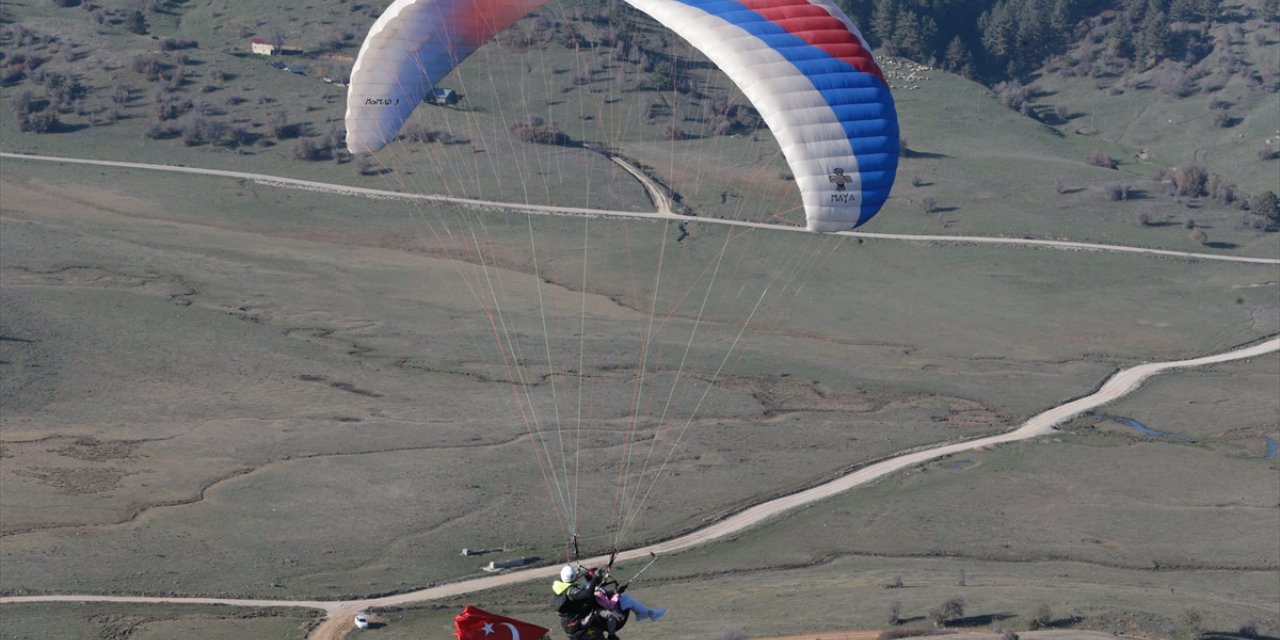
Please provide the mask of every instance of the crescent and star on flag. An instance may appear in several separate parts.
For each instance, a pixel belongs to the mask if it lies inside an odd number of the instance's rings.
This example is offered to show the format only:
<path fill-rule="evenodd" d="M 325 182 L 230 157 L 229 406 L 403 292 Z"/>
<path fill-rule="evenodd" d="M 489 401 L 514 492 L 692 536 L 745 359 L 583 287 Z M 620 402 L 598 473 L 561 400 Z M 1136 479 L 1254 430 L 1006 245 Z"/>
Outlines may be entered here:
<path fill-rule="evenodd" d="M 504 622 L 499 624 L 507 627 L 510 631 L 512 640 L 521 640 L 521 637 L 517 628 L 513 624 Z M 480 631 L 486 636 L 495 633 L 495 625 L 491 622 L 486 622 Z"/>

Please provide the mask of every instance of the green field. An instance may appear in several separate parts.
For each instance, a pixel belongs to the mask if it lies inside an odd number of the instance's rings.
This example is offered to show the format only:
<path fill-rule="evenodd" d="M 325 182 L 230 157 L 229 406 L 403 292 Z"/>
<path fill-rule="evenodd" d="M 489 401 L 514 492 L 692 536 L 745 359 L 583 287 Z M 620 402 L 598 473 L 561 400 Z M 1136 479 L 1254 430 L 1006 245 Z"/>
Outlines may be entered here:
<path fill-rule="evenodd" d="M 904 451 L 1004 431 L 1043 410 L 1092 392 L 1112 372 L 1142 363 L 1205 356 L 1280 333 L 1280 278 L 1275 267 L 1111 253 L 951 245 L 733 229 L 722 225 L 540 215 L 324 194 L 240 180 L 4 159 L 0 195 L 0 593 L 195 595 L 283 599 L 363 597 L 474 577 L 487 561 L 530 555 L 547 565 L 564 559 L 568 528 L 592 551 L 671 538 L 725 514 Z M 1186 611 L 1202 611 L 1205 631 L 1232 632 L 1252 621 L 1265 636 L 1280 636 L 1280 463 L 1266 457 L 1280 434 L 1280 359 L 1271 357 L 1160 376 L 1123 400 L 1066 424 L 1056 436 L 937 461 L 654 565 L 635 594 L 673 613 L 658 626 L 634 623 L 627 637 L 699 638 L 885 627 L 892 601 L 915 627 L 947 596 L 964 594 L 969 625 L 1027 630 L 1033 605 L 1050 605 L 1059 627 L 1186 637 Z M 150 15 L 153 35 L 196 39 L 182 93 L 215 103 L 212 117 L 241 124 L 257 141 L 236 147 L 143 137 L 158 97 L 129 60 L 159 45 L 79 8 L 9 3 L 3 13 L 59 38 L 19 46 L 11 29 L 0 35 L 4 63 L 19 54 L 46 57 L 48 69 L 77 69 L 94 105 L 121 82 L 134 87 L 117 123 L 80 127 L 100 115 L 66 114 L 60 133 L 18 132 L 11 93 L 42 86 L 29 78 L 10 83 L 0 104 L 0 150 L 234 169 L 372 187 L 517 202 L 651 211 L 642 185 L 594 150 L 522 144 L 507 127 L 533 113 L 642 164 L 698 215 L 801 223 L 796 194 L 767 129 L 722 136 L 706 132 L 697 93 L 741 100 L 714 71 L 692 65 L 693 93 L 655 92 L 638 66 L 589 47 L 488 45 L 460 70 L 461 107 L 419 109 L 423 127 L 451 131 L 465 144 L 396 142 L 376 163 L 294 160 L 296 141 L 267 135 L 280 109 L 319 142 L 342 117 L 343 90 L 318 79 L 335 61 L 302 55 L 307 77 L 275 71 L 244 51 L 246 37 L 281 28 L 308 51 L 352 55 L 357 42 L 321 44 L 373 19 L 341 3 L 285 3 L 290 12 L 218 1 Z M 867 231 L 1055 238 L 1260 257 L 1280 256 L 1277 234 L 1255 228 L 1248 213 L 1205 199 L 1176 203 L 1151 174 L 1192 154 L 1250 189 L 1280 189 L 1273 166 L 1220 141 L 1193 147 L 1121 122 L 1146 106 L 1147 88 L 1095 97 L 1066 82 L 1051 95 L 1095 116 L 1053 128 L 1004 108 L 984 87 L 932 69 L 895 93 L 909 147 L 892 200 Z M 246 612 L 210 606 L 5 605 L 0 638 L 302 637 L 314 617 L 297 610 Z M 542 583 L 388 612 L 377 638 L 448 635 L 451 618 L 465 602 L 552 625 Z M 1234 133 L 1261 131 L 1277 105 L 1276 93 L 1254 95 Z M 1113 203 L 1103 185 L 1126 180 L 1143 196 Z M 1084 164 L 1094 150 L 1123 159 L 1118 171 Z M 1189 218 L 1210 235 L 1206 246 L 1188 238 Z M 1143 437 L 1123 417 L 1176 437 Z M 672 125 L 697 134 L 694 140 L 663 140 Z M 668 42 L 670 56 L 697 61 L 687 46 Z M 1252 56 L 1272 56 L 1280 46 L 1265 37 Z M 655 47 L 662 34 L 641 21 L 640 36 Z M 461 548 L 503 549 L 466 558 Z M 115 20 L 125 3 L 102 2 Z"/>

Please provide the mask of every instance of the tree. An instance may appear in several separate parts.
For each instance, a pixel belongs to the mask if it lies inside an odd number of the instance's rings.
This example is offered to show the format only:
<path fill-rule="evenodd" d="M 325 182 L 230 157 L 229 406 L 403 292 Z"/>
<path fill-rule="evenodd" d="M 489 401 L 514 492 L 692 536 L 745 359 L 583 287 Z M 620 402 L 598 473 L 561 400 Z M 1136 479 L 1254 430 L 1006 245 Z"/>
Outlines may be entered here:
<path fill-rule="evenodd" d="M 929 611 L 929 616 L 936 626 L 943 626 L 964 616 L 964 596 L 956 595 L 947 599 L 936 608 Z"/>
<path fill-rule="evenodd" d="M 1030 625 L 1033 630 L 1049 626 L 1052 621 L 1052 612 L 1049 606 L 1043 603 L 1038 603 L 1032 609 L 1030 615 Z"/>
<path fill-rule="evenodd" d="M 877 0 L 872 17 L 871 32 L 885 50 L 887 55 L 897 55 L 898 50 L 895 45 L 895 28 L 897 21 L 898 0 Z"/>
<path fill-rule="evenodd" d="M 897 625 L 902 622 L 901 613 L 901 602 L 896 600 L 891 602 L 889 607 L 888 624 L 893 625 Z"/>
<path fill-rule="evenodd" d="M 1280 197 L 1275 193 L 1271 191 L 1265 191 L 1251 201 L 1251 210 L 1256 214 L 1264 217 L 1273 222 L 1280 222 Z"/>
<path fill-rule="evenodd" d="M 1190 197 L 1199 197 L 1207 195 L 1206 188 L 1208 180 L 1208 174 L 1204 167 L 1193 163 L 1185 163 L 1175 168 L 1174 177 L 1175 194 Z"/>
<path fill-rule="evenodd" d="M 895 46 L 902 55 L 918 59 L 928 59 L 931 48 L 930 44 L 937 36 L 937 26 L 931 17 L 918 14 L 914 11 L 909 10 L 899 14 L 895 26 L 894 36 Z"/>
<path fill-rule="evenodd" d="M 323 149 L 309 139 L 304 138 L 297 141 L 294 145 L 292 151 L 295 159 L 303 161 L 315 161 L 323 159 Z"/>
<path fill-rule="evenodd" d="M 679 91 L 683 92 L 683 82 L 676 65 L 669 61 L 665 60 L 661 60 L 654 64 L 650 77 L 651 82 L 655 90 L 660 91 Z"/>
<path fill-rule="evenodd" d="M 149 27 L 145 15 L 139 10 L 133 10 L 127 16 L 124 24 L 126 29 L 135 34 L 144 35 L 148 33 Z"/>
<path fill-rule="evenodd" d="M 1172 48 L 1172 38 L 1168 16 L 1164 11 L 1161 0 L 1149 0 L 1147 6 L 1144 18 L 1144 25 L 1138 43 L 1136 54 L 1137 62 L 1144 68 L 1150 68 L 1168 56 Z"/>
<path fill-rule="evenodd" d="M 271 45 L 273 55 L 280 53 L 285 41 L 285 34 L 278 24 L 273 23 L 268 26 L 267 39 Z"/>
<path fill-rule="evenodd" d="M 1190 232 L 1189 237 L 1191 240 L 1199 244 L 1204 245 L 1208 244 L 1208 237 L 1206 232 L 1202 228 L 1196 227 Z"/>
<path fill-rule="evenodd" d="M 1095 166 L 1111 169 L 1117 169 L 1119 163 L 1105 152 L 1098 151 L 1093 153 L 1086 158 L 1086 163 Z"/>
<path fill-rule="evenodd" d="M 951 40 L 946 49 L 944 57 L 944 66 L 948 71 L 955 72 L 961 72 L 972 64 L 972 57 L 967 46 L 958 34 Z"/>

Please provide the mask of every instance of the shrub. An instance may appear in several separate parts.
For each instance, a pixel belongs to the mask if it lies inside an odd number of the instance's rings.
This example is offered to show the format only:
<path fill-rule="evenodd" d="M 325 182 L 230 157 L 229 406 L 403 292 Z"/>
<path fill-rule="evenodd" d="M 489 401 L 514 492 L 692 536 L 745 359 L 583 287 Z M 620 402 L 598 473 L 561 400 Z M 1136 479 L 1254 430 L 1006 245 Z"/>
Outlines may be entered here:
<path fill-rule="evenodd" d="M 1118 169 L 1118 162 L 1105 152 L 1097 151 L 1086 157 L 1086 163 L 1090 165 L 1111 169 Z"/>
<path fill-rule="evenodd" d="M 883 631 L 877 637 L 878 640 L 894 640 L 902 638 L 929 636 L 939 635 L 938 630 L 926 629 L 904 629 L 900 628 Z"/>
<path fill-rule="evenodd" d="M 158 79 L 163 68 L 163 65 L 157 56 L 145 53 L 136 55 L 132 58 L 131 67 L 134 72 L 142 74 L 150 81 Z"/>
<path fill-rule="evenodd" d="M 437 130 L 428 129 L 419 122 L 414 122 L 407 124 L 401 131 L 400 138 L 413 142 L 428 143 L 432 143 L 440 141 L 442 137 L 442 133 Z"/>
<path fill-rule="evenodd" d="M 1117 181 L 1109 182 L 1104 185 L 1104 190 L 1108 197 L 1112 201 L 1120 201 L 1127 200 L 1130 188 L 1129 184 Z"/>
<path fill-rule="evenodd" d="M 38 134 L 47 133 L 56 130 L 60 123 L 57 117 L 56 111 L 52 109 L 46 109 L 36 112 L 30 113 L 20 118 L 20 130 Z"/>
<path fill-rule="evenodd" d="M 324 154 L 322 148 L 309 139 L 304 138 L 297 141 L 292 148 L 292 152 L 295 159 L 303 161 L 317 161 L 323 159 Z"/>
<path fill-rule="evenodd" d="M 1208 179 L 1208 174 L 1204 167 L 1190 163 L 1184 163 L 1175 169 L 1174 177 L 1175 193 L 1182 196 L 1195 197 L 1206 195 L 1206 186 Z"/>
<path fill-rule="evenodd" d="M 679 127 L 671 126 L 664 131 L 664 139 L 673 141 L 677 141 L 691 139 L 693 136 Z"/>
<path fill-rule="evenodd" d="M 172 51 L 190 49 L 198 47 L 198 43 L 193 40 L 170 38 L 161 38 L 159 42 L 160 49 L 164 51 Z"/>
<path fill-rule="evenodd" d="M 1203 627 L 1203 617 L 1200 611 L 1196 606 L 1188 605 L 1182 609 L 1180 616 L 1180 622 L 1190 632 L 1193 637 L 1198 636 Z"/>
<path fill-rule="evenodd" d="M 130 101 L 132 97 L 133 88 L 127 84 L 122 83 L 114 86 L 110 98 L 113 103 L 120 106 L 126 106 Z"/>
<path fill-rule="evenodd" d="M 510 126 L 510 130 L 520 140 L 527 143 L 566 146 L 572 142 L 569 136 L 565 133 L 553 122 L 547 122 L 537 115 L 530 115 L 526 121 L 516 123 Z"/>
<path fill-rule="evenodd" d="M 1195 78 L 1192 72 L 1188 68 L 1180 66 L 1166 66 L 1158 71 L 1155 75 L 1156 84 L 1165 95 L 1176 98 L 1184 98 L 1195 92 Z"/>
<path fill-rule="evenodd" d="M 289 122 L 289 118 L 287 112 L 283 111 L 279 111 L 272 114 L 269 118 L 267 124 L 267 132 L 269 136 L 282 140 L 295 138 L 301 135 L 302 129 L 301 125 Z"/>
<path fill-rule="evenodd" d="M 1250 199 L 1250 210 L 1255 214 L 1269 219 L 1274 222 L 1280 222 L 1280 197 L 1275 192 L 1269 191 L 1265 191 Z"/>
<path fill-rule="evenodd" d="M 152 119 L 144 129 L 144 136 L 150 139 L 164 139 L 172 136 L 173 132 L 171 128 L 158 119 Z"/>
<path fill-rule="evenodd" d="M 140 35 L 148 34 L 149 26 L 144 14 L 138 10 L 134 10 L 128 14 L 125 20 L 125 28 L 131 32 Z"/>
<path fill-rule="evenodd" d="M 10 100 L 11 108 L 17 117 L 21 118 L 37 110 L 37 105 L 41 109 L 44 107 L 39 103 L 47 101 L 37 101 L 33 92 L 29 89 L 23 89 L 11 95 Z"/>
<path fill-rule="evenodd" d="M 1011 80 L 1006 82 L 1001 82 L 995 85 L 993 89 L 996 93 L 997 99 L 1005 106 L 1011 109 L 1021 111 L 1027 104 L 1032 92 L 1031 87 L 1025 86 L 1020 83 L 1016 80 Z"/>

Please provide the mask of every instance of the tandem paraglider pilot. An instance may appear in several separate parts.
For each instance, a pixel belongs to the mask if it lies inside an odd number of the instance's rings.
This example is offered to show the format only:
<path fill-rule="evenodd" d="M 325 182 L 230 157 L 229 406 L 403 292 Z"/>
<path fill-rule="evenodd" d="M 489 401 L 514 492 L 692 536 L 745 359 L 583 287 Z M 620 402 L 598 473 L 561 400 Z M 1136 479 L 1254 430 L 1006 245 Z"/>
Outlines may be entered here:
<path fill-rule="evenodd" d="M 554 596 L 553 604 L 560 616 L 561 626 L 571 640 L 617 640 L 616 632 L 621 629 L 632 615 L 641 620 L 658 620 L 666 613 L 666 608 L 652 609 L 626 593 L 626 585 L 619 585 L 609 574 L 607 570 L 596 568 L 585 569 L 577 566 L 567 565 L 562 568 L 559 578 L 551 584 Z"/>

